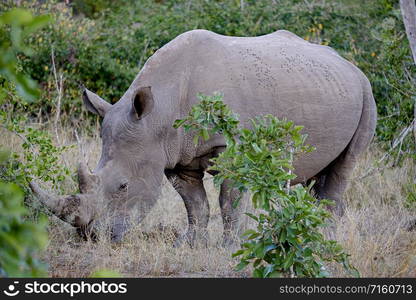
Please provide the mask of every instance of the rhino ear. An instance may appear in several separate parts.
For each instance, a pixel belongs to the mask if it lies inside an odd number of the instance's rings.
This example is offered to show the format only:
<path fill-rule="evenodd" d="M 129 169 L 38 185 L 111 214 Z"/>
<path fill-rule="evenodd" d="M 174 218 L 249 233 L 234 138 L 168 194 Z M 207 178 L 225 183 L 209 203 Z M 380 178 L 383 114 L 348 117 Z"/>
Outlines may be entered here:
<path fill-rule="evenodd" d="M 151 87 L 140 87 L 136 92 L 133 98 L 132 103 L 132 110 L 134 115 L 137 119 L 141 119 L 142 118 L 152 111 L 154 103 L 153 95 L 151 89 Z"/>
<path fill-rule="evenodd" d="M 92 113 L 100 115 L 102 117 L 104 117 L 106 113 L 112 106 L 113 105 L 109 103 L 94 93 L 86 89 L 85 88 L 82 94 L 83 101 L 88 111 L 92 112 Z"/>

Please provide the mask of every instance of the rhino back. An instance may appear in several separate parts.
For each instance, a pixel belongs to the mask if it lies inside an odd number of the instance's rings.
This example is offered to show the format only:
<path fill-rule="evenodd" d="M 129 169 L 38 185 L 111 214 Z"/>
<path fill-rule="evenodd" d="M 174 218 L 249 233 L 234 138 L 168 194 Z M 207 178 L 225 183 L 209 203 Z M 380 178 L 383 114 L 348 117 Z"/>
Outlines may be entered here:
<path fill-rule="evenodd" d="M 259 115 L 272 114 L 278 117 L 293 120 L 296 124 L 305 126 L 304 132 L 308 134 L 307 143 L 317 147 L 315 151 L 300 158 L 296 163 L 296 172 L 300 178 L 309 178 L 317 173 L 335 159 L 347 146 L 357 128 L 361 116 L 363 101 L 363 74 L 350 63 L 342 58 L 331 48 L 312 44 L 287 31 L 280 31 L 260 37 L 227 37 L 203 30 L 197 30 L 183 34 L 163 47 L 155 53 L 131 86 L 151 85 L 156 96 L 157 101 L 155 118 L 162 118 L 169 123 L 178 118 L 185 116 L 192 105 L 198 102 L 197 93 L 212 94 L 215 90 L 224 94 L 224 101 L 238 114 L 243 125 L 247 125 L 249 119 Z M 200 154 L 203 144 L 197 149 L 192 145 L 191 138 L 183 134 L 171 133 L 178 144 L 175 148 L 180 148 L 179 160 L 185 162 Z"/>

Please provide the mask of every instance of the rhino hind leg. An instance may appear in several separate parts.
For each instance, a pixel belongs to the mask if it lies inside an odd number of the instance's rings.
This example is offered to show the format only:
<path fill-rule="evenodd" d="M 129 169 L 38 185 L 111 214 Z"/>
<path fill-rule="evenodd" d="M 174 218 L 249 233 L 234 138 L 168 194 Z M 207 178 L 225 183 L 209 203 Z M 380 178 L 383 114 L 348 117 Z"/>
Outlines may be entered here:
<path fill-rule="evenodd" d="M 337 159 L 317 175 L 317 181 L 315 184 L 313 189 L 318 199 L 329 199 L 335 202 L 334 206 L 330 206 L 329 209 L 337 215 L 342 216 L 345 210 L 345 204 L 343 200 L 343 195 L 348 185 L 348 181 L 356 161 L 350 159 L 346 156 L 344 151 Z"/>
<path fill-rule="evenodd" d="M 322 199 L 329 199 L 335 201 L 335 207 L 331 208 L 335 213 L 342 216 L 346 207 L 342 197 L 348 185 L 349 179 L 359 157 L 368 147 L 374 135 L 377 118 L 376 105 L 372 94 L 370 82 L 363 74 L 362 76 L 363 106 L 360 120 L 357 128 L 350 142 L 342 153 L 327 167 L 321 172 L 315 187 L 315 191 L 318 197 Z"/>
<path fill-rule="evenodd" d="M 203 183 L 203 171 L 187 171 L 171 172 L 165 172 L 169 181 L 182 198 L 183 199 L 188 216 L 188 228 L 186 233 L 175 242 L 175 246 L 180 246 L 183 242 L 187 242 L 193 248 L 195 244 L 195 241 L 202 242 L 202 244 L 207 245 L 208 237 L 207 232 L 207 228 L 209 220 L 209 205 L 205 189 Z"/>

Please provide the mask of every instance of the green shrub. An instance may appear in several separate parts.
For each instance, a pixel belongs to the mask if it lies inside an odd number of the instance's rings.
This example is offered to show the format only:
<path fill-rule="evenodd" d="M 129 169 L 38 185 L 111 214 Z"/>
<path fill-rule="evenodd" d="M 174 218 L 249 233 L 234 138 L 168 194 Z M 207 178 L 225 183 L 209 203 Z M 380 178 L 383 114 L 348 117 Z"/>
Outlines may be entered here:
<path fill-rule="evenodd" d="M 70 175 L 70 170 L 66 167 L 57 163 L 62 153 L 69 147 L 61 146 L 55 146 L 47 131 L 42 130 L 27 126 L 24 118 L 20 119 L 8 120 L 5 112 L 0 112 L 0 123 L 3 127 L 19 137 L 22 141 L 22 150 L 20 153 L 17 151 L 12 152 L 10 159 L 0 164 L 0 179 L 7 181 L 14 182 L 26 190 L 30 181 L 37 178 L 45 182 L 50 182 L 55 185 L 59 182 L 63 181 L 65 177 Z"/>
<path fill-rule="evenodd" d="M 46 218 L 42 217 L 36 222 L 32 222 L 28 220 L 29 212 L 24 205 L 24 194 L 21 188 L 15 184 L 0 180 L 0 277 L 8 276 L 9 277 L 38 277 L 46 275 L 45 266 L 37 260 L 36 256 L 39 251 L 44 249 L 48 240 L 46 229 Z M 5 160 L 3 152 L 3 157 L 0 162 L 1 163 Z"/>
<path fill-rule="evenodd" d="M 407 207 L 409 210 L 416 211 L 416 183 L 414 182 L 408 182 L 403 185 L 403 191 L 406 196 L 405 207 Z"/>
<path fill-rule="evenodd" d="M 36 223 L 28 220 L 29 212 L 24 205 L 24 192 L 17 184 L 10 181 L 9 175 L 13 174 L 14 169 L 12 165 L 16 164 L 22 166 L 17 160 L 8 158 L 5 151 L 0 151 L 0 272 L 0 276 L 24 277 L 33 276 L 46 276 L 45 268 L 36 258 L 36 254 L 45 247 L 47 242 L 46 223 L 45 218 L 40 218 Z M 13 99 L 20 99 L 16 92 L 27 101 L 33 101 L 39 94 L 35 83 L 30 77 L 18 72 L 17 65 L 16 52 L 22 52 L 28 55 L 33 52 L 24 44 L 23 40 L 27 35 L 32 33 L 47 22 L 48 18 L 44 16 L 34 17 L 27 10 L 16 9 L 0 15 L 1 46 L 0 51 L 0 74 L 3 78 L 0 87 L 2 98 L 7 94 Z M 40 133 L 28 129 L 27 142 L 37 142 L 41 148 L 49 146 L 40 137 Z M 21 183 L 21 177 L 25 178 L 29 175 L 22 171 L 12 180 Z M 35 168 L 29 163 L 34 161 L 28 156 L 33 155 L 30 149 L 25 152 L 29 166 Z M 21 134 L 22 129 L 13 123 L 7 125 L 19 130 L 16 134 Z M 5 116 L 4 105 L 4 99 L 1 99 L 2 110 L 0 113 L 0 117 Z M 5 34 L 5 26 L 9 27 L 10 36 Z M 2 127 L 7 127 L 2 118 Z M 24 147 L 29 145 L 24 143 Z"/>
<path fill-rule="evenodd" d="M 175 121 L 174 127 L 183 126 L 186 131 L 195 130 L 195 143 L 201 135 L 206 141 L 211 134 L 221 134 L 225 137 L 227 148 L 216 158 L 212 159 L 214 166 L 209 169 L 219 172 L 214 177 L 214 181 L 217 185 L 222 183 L 225 179 L 230 180 L 238 191 L 251 193 L 254 208 L 258 208 L 257 215 L 246 214 L 257 222 L 257 228 L 248 230 L 243 236 L 242 249 L 232 255 L 241 257 L 241 263 L 236 267 L 239 271 L 251 263 L 254 268 L 253 277 L 326 277 L 330 275 L 325 268 L 325 262 L 339 262 L 354 275 L 359 274 L 349 263 L 348 256 L 336 241 L 325 239 L 320 229 L 327 225 L 331 215 L 325 208 L 330 202 L 323 200 L 319 201 L 310 194 L 311 186 L 306 188 L 301 185 L 290 187 L 290 182 L 297 177 L 292 172 L 294 168 L 292 164 L 295 156 L 313 150 L 304 144 L 306 136 L 301 134 L 302 126 L 295 126 L 292 121 L 280 120 L 270 115 L 251 120 L 251 129 L 238 129 L 239 120 L 222 101 L 222 96 L 217 94 L 211 97 L 199 95 L 201 102 L 193 107 L 187 118 Z"/>
<path fill-rule="evenodd" d="M 23 42 L 27 36 L 46 24 L 49 20 L 48 16 L 43 16 L 33 17 L 30 12 L 20 9 L 14 9 L 5 13 L 0 16 L 0 43 L 0 76 L 15 84 L 20 96 L 29 101 L 33 101 L 39 94 L 36 83 L 28 76 L 26 76 L 20 72 L 16 72 L 17 65 L 17 61 L 15 53 L 18 51 L 27 55 L 33 54 L 33 50 L 25 46 Z M 6 96 L 6 91 L 2 87 L 0 95 L 2 99 Z"/>
<path fill-rule="evenodd" d="M 40 16 L 34 17 L 28 10 L 14 9 L 0 15 L 0 31 L 5 34 L 2 38 L 0 52 L 0 80 L 3 75 L 3 80 L 0 85 L 0 92 L 3 96 L 0 102 L 0 123 L 2 127 L 19 136 L 22 140 L 23 153 L 22 157 L 17 152 L 13 152 L 10 159 L 0 164 L 0 179 L 18 184 L 26 188 L 32 176 L 55 183 L 64 179 L 64 175 L 68 175 L 68 170 L 57 164 L 58 159 L 65 147 L 55 147 L 47 132 L 34 128 L 26 126 L 27 118 L 18 112 L 27 110 L 33 105 L 33 101 L 40 95 L 36 82 L 30 77 L 19 71 L 16 55 L 23 53 L 27 55 L 33 55 L 34 51 L 24 43 L 25 38 L 49 22 L 48 16 Z"/>

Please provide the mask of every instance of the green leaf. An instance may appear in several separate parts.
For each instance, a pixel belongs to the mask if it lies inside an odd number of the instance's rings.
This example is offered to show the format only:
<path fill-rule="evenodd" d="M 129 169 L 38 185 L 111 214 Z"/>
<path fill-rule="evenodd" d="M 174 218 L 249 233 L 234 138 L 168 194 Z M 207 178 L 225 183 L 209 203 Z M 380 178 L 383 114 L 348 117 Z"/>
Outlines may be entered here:
<path fill-rule="evenodd" d="M 174 121 L 173 126 L 174 128 L 178 128 L 182 126 L 186 121 L 186 119 L 178 119 Z"/>
<path fill-rule="evenodd" d="M 27 24 L 25 30 L 25 36 L 31 34 L 36 31 L 45 26 L 50 22 L 52 21 L 52 20 L 51 16 L 47 15 L 41 15 L 35 17 L 29 22 Z"/>
<path fill-rule="evenodd" d="M 279 242 L 282 243 L 286 241 L 286 237 L 287 237 L 286 233 L 286 229 L 284 228 L 282 228 L 279 236 Z"/>
<path fill-rule="evenodd" d="M 90 278 L 121 278 L 122 276 L 121 274 L 115 271 L 107 269 L 101 269 L 94 272 L 90 275 Z"/>
<path fill-rule="evenodd" d="M 252 147 L 255 151 L 257 153 L 261 153 L 262 151 L 258 146 L 257 144 L 253 143 L 252 142 Z"/>
<path fill-rule="evenodd" d="M 250 213 L 247 213 L 246 211 L 245 215 L 246 215 L 252 219 L 256 221 L 258 221 L 258 217 Z"/>
<path fill-rule="evenodd" d="M 202 136 L 205 141 L 209 140 L 210 137 L 209 134 L 208 130 L 204 128 L 202 131 Z"/>
<path fill-rule="evenodd" d="M 264 274 L 263 268 L 258 268 L 254 270 L 253 273 L 253 277 L 256 278 L 263 278 L 263 272 Z"/>
<path fill-rule="evenodd" d="M 293 252 L 290 252 L 288 256 L 285 259 L 283 264 L 283 268 L 286 270 L 288 270 L 293 264 L 294 260 L 295 252 L 291 251 Z"/>
<path fill-rule="evenodd" d="M 268 264 L 264 269 L 263 274 L 262 274 L 264 278 L 270 277 L 269 276 L 274 270 L 275 265 L 273 264 Z"/>
<path fill-rule="evenodd" d="M 198 145 L 199 140 L 199 136 L 198 135 L 194 135 L 193 140 L 194 145 Z"/>
<path fill-rule="evenodd" d="M 240 271 L 247 267 L 247 265 L 250 263 L 247 261 L 241 261 L 235 268 L 236 271 Z"/>
<path fill-rule="evenodd" d="M 2 23 L 2 24 L 19 25 L 25 25 L 31 22 L 33 19 L 32 15 L 28 10 L 19 8 L 15 8 L 1 15 L 0 19 Z"/>
<path fill-rule="evenodd" d="M 237 251 L 232 254 L 232 257 L 236 257 L 242 255 L 245 251 L 241 249 Z"/>
<path fill-rule="evenodd" d="M 273 244 L 271 244 L 267 246 L 264 248 L 264 254 L 266 254 L 268 252 L 277 248 L 277 245 Z"/>
<path fill-rule="evenodd" d="M 257 234 L 257 233 L 256 231 L 252 229 L 249 229 L 245 231 L 242 235 L 242 237 L 246 237 L 253 234 Z"/>

